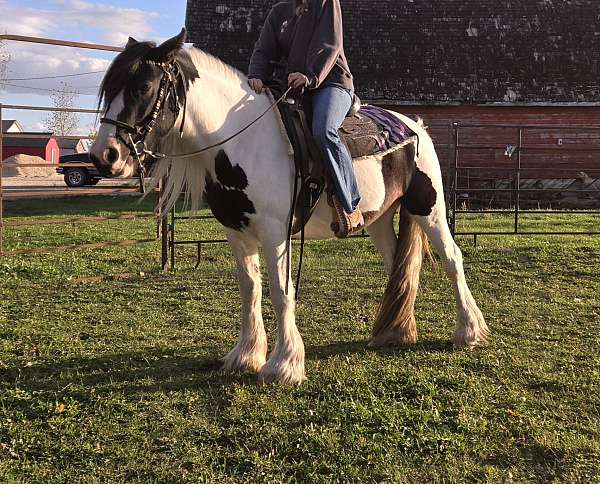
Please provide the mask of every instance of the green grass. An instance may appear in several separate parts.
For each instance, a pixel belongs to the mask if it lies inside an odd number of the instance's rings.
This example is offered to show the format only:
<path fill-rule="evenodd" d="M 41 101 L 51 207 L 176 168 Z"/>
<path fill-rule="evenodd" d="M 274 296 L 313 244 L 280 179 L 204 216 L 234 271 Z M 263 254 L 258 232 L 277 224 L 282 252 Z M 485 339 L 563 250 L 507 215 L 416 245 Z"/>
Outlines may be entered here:
<path fill-rule="evenodd" d="M 600 237 L 484 237 L 475 249 L 468 238 L 461 239 L 469 284 L 494 334 L 489 347 L 475 351 L 453 351 L 450 342 L 456 313 L 451 288 L 441 270 L 425 265 L 417 306 L 419 343 L 406 349 L 370 352 L 366 346 L 377 305 L 386 283 L 381 262 L 368 240 L 311 242 L 308 246 L 297 320 L 306 344 L 308 381 L 299 387 L 257 385 L 255 376 L 219 372 L 219 360 L 236 342 L 240 306 L 234 263 L 226 246 L 208 246 L 196 271 L 194 247 L 178 249 L 178 270 L 168 274 L 158 272 L 160 244 L 0 259 L 0 482 L 176 482 L 383 481 L 598 482 L 600 478 L 599 400 Z M 69 243 L 153 236 L 153 221 L 139 220 L 47 227 L 8 227 L 5 250 Z M 151 202 L 136 207 L 130 199 L 93 198 L 89 199 L 5 204 L 10 220 L 69 215 L 106 215 L 125 209 L 133 212 L 151 210 Z M 179 239 L 200 233 L 218 236 L 221 230 L 211 222 L 181 222 Z M 71 278 L 143 271 L 143 277 L 73 285 Z M 265 288 L 265 321 L 272 344 L 276 324 Z M 569 219 L 576 226 L 594 226 L 596 219 L 583 215 Z M 538 226 L 555 229 L 556 221 L 536 215 Z M 499 222 L 470 220 L 464 222 L 490 228 Z"/>

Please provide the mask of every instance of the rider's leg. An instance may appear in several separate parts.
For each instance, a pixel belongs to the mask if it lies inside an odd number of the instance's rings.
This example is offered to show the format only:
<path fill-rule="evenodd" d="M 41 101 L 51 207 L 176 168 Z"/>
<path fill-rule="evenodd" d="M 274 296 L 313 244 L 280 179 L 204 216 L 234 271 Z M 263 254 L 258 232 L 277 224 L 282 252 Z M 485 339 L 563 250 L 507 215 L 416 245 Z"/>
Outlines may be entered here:
<path fill-rule="evenodd" d="M 346 213 L 351 215 L 357 208 L 360 200 L 360 196 L 352 164 L 352 160 L 348 150 L 340 138 L 338 131 L 352 104 L 352 96 L 347 90 L 336 86 L 327 86 L 314 91 L 312 96 L 313 118 L 313 136 L 322 149 L 336 188 L 341 203 Z"/>

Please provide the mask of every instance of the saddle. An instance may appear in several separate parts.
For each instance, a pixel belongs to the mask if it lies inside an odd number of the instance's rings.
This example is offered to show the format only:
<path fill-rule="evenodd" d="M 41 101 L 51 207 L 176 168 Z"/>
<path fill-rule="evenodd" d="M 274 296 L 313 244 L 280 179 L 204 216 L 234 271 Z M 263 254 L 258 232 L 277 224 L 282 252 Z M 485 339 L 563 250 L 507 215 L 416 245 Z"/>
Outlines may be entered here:
<path fill-rule="evenodd" d="M 342 238 L 348 236 L 347 218 L 335 191 L 331 178 L 325 167 L 324 156 L 312 135 L 312 110 L 309 100 L 301 93 L 295 92 L 278 105 L 279 111 L 289 139 L 293 149 L 296 172 L 295 189 L 296 197 L 293 209 L 294 216 L 290 236 L 299 233 L 310 219 L 316 206 L 324 191 L 327 192 L 329 204 L 337 215 L 338 221 L 332 224 L 332 229 L 337 237 Z M 414 134 L 395 118 L 386 120 L 382 110 L 373 106 L 362 106 L 359 98 L 355 95 L 352 106 L 339 130 L 340 137 L 347 147 L 353 160 L 385 152 L 397 144 L 404 141 Z M 287 88 L 279 82 L 269 82 L 267 85 L 277 99 Z"/>

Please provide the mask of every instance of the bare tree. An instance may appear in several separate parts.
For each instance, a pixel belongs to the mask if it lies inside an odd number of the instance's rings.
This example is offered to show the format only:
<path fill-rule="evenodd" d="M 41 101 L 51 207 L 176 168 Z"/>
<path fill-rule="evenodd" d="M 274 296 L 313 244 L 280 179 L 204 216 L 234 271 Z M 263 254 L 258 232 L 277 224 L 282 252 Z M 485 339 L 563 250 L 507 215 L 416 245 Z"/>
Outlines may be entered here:
<path fill-rule="evenodd" d="M 57 136 L 66 136 L 75 134 L 79 127 L 79 114 L 74 112 L 58 111 L 54 111 L 49 113 L 43 121 L 45 129 L 52 132 Z M 52 92 L 50 96 L 52 100 L 53 107 L 57 108 L 70 109 L 75 108 L 79 93 L 71 86 L 65 82 L 61 82 L 60 87 Z"/>
<path fill-rule="evenodd" d="M 4 45 L 2 41 L 0 41 L 0 83 L 6 80 L 8 69 L 8 65 L 11 59 L 10 54 L 4 51 Z"/>

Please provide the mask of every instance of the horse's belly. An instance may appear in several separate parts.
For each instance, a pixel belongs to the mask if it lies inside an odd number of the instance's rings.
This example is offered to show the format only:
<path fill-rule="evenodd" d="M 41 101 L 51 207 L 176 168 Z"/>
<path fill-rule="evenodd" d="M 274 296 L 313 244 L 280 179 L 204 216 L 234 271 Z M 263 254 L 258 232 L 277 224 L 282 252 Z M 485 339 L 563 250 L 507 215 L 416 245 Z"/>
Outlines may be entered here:
<path fill-rule="evenodd" d="M 382 157 L 373 156 L 373 157 L 361 159 L 360 161 L 355 161 L 353 165 L 361 198 L 359 207 L 362 212 L 378 212 L 382 207 L 385 201 L 386 190 L 384 177 L 382 170 Z"/>
<path fill-rule="evenodd" d="M 330 239 L 335 236 L 330 227 L 333 220 L 333 214 L 332 209 L 327 202 L 327 195 L 324 193 L 321 197 L 316 207 L 315 208 L 312 216 L 305 228 L 305 237 L 309 239 Z M 297 234 L 294 238 L 299 238 L 301 234 Z"/>

